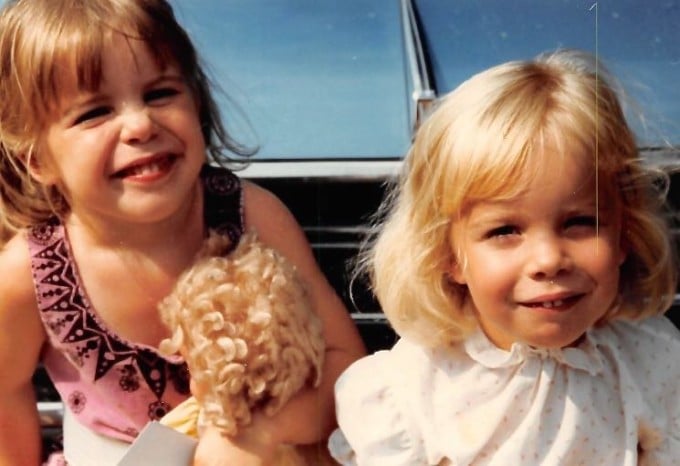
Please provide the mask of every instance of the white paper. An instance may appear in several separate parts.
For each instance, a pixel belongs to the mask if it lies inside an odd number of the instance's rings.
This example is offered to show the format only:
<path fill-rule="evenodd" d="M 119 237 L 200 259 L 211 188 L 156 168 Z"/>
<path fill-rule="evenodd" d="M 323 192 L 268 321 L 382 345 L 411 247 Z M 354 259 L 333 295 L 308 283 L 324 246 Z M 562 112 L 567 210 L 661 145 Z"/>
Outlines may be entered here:
<path fill-rule="evenodd" d="M 197 440 L 157 422 L 151 422 L 145 427 L 117 466 L 153 466 L 157 465 L 170 466 L 190 466 L 192 462 Z"/>

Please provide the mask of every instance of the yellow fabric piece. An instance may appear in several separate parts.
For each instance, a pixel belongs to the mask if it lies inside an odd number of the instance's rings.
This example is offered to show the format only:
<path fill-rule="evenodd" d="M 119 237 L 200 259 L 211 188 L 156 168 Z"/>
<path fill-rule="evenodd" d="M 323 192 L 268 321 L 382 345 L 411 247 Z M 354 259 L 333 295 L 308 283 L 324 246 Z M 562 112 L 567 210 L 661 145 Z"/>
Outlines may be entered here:
<path fill-rule="evenodd" d="M 198 431 L 197 422 L 199 417 L 200 407 L 195 397 L 191 397 L 186 400 L 177 406 L 158 421 L 164 425 L 172 428 L 184 434 L 194 438 L 198 438 Z"/>

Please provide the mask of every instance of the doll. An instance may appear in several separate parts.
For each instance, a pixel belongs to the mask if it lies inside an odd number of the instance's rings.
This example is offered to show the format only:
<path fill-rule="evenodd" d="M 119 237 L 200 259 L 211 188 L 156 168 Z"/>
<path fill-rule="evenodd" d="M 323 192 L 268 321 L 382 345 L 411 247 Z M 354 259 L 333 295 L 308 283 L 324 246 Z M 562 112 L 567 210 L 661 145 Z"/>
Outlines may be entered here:
<path fill-rule="evenodd" d="M 290 398 L 308 383 L 316 387 L 320 383 L 325 345 L 320 321 L 308 302 L 305 290 L 293 266 L 276 251 L 263 245 L 253 233 L 246 234 L 232 252 L 230 240 L 213 232 L 209 236 L 194 265 L 180 277 L 173 291 L 159 306 L 161 318 L 173 334 L 161 343 L 160 349 L 163 354 L 179 353 L 186 359 L 192 379 L 193 396 L 170 413 L 160 422 L 196 438 L 204 426 L 211 424 L 218 426 L 226 435 L 235 436 L 240 428 L 250 423 L 253 410 L 257 409 L 270 416 L 278 412 Z M 277 452 L 275 464 L 279 466 L 334 464 L 321 445 L 290 446 L 282 444 Z"/>

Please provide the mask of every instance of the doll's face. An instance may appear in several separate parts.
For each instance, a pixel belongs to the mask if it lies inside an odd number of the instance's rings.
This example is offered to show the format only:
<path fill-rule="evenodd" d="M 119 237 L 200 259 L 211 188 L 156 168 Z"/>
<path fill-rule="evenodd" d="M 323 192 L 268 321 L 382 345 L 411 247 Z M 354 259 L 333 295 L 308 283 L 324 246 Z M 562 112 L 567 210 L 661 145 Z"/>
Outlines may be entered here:
<path fill-rule="evenodd" d="M 481 327 L 493 343 L 508 350 L 515 341 L 538 347 L 558 348 L 573 344 L 612 307 L 618 294 L 619 268 L 625 257 L 620 240 L 621 213 L 605 199 L 598 199 L 593 169 L 573 162 L 587 157 L 557 156 L 547 151 L 538 158 L 542 166 L 523 194 L 509 200 L 476 202 L 452 228 L 451 243 L 459 255 L 450 273 L 456 282 L 466 286 Z"/>

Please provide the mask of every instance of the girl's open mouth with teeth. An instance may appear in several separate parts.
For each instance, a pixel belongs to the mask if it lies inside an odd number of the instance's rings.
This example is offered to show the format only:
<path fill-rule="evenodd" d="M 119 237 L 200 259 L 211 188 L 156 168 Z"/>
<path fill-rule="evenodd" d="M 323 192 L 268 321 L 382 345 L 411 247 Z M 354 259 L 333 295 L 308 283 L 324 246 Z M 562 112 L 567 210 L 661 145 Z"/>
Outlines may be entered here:
<path fill-rule="evenodd" d="M 172 154 L 165 154 L 157 156 L 151 157 L 132 164 L 114 173 L 112 177 L 119 179 L 133 179 L 139 181 L 147 181 L 156 179 L 168 173 L 177 159 L 177 156 Z"/>
<path fill-rule="evenodd" d="M 538 308 L 556 310 L 560 311 L 569 309 L 572 305 L 576 303 L 584 294 L 578 294 L 559 299 L 542 301 L 519 303 L 522 305 L 531 308 Z"/>

